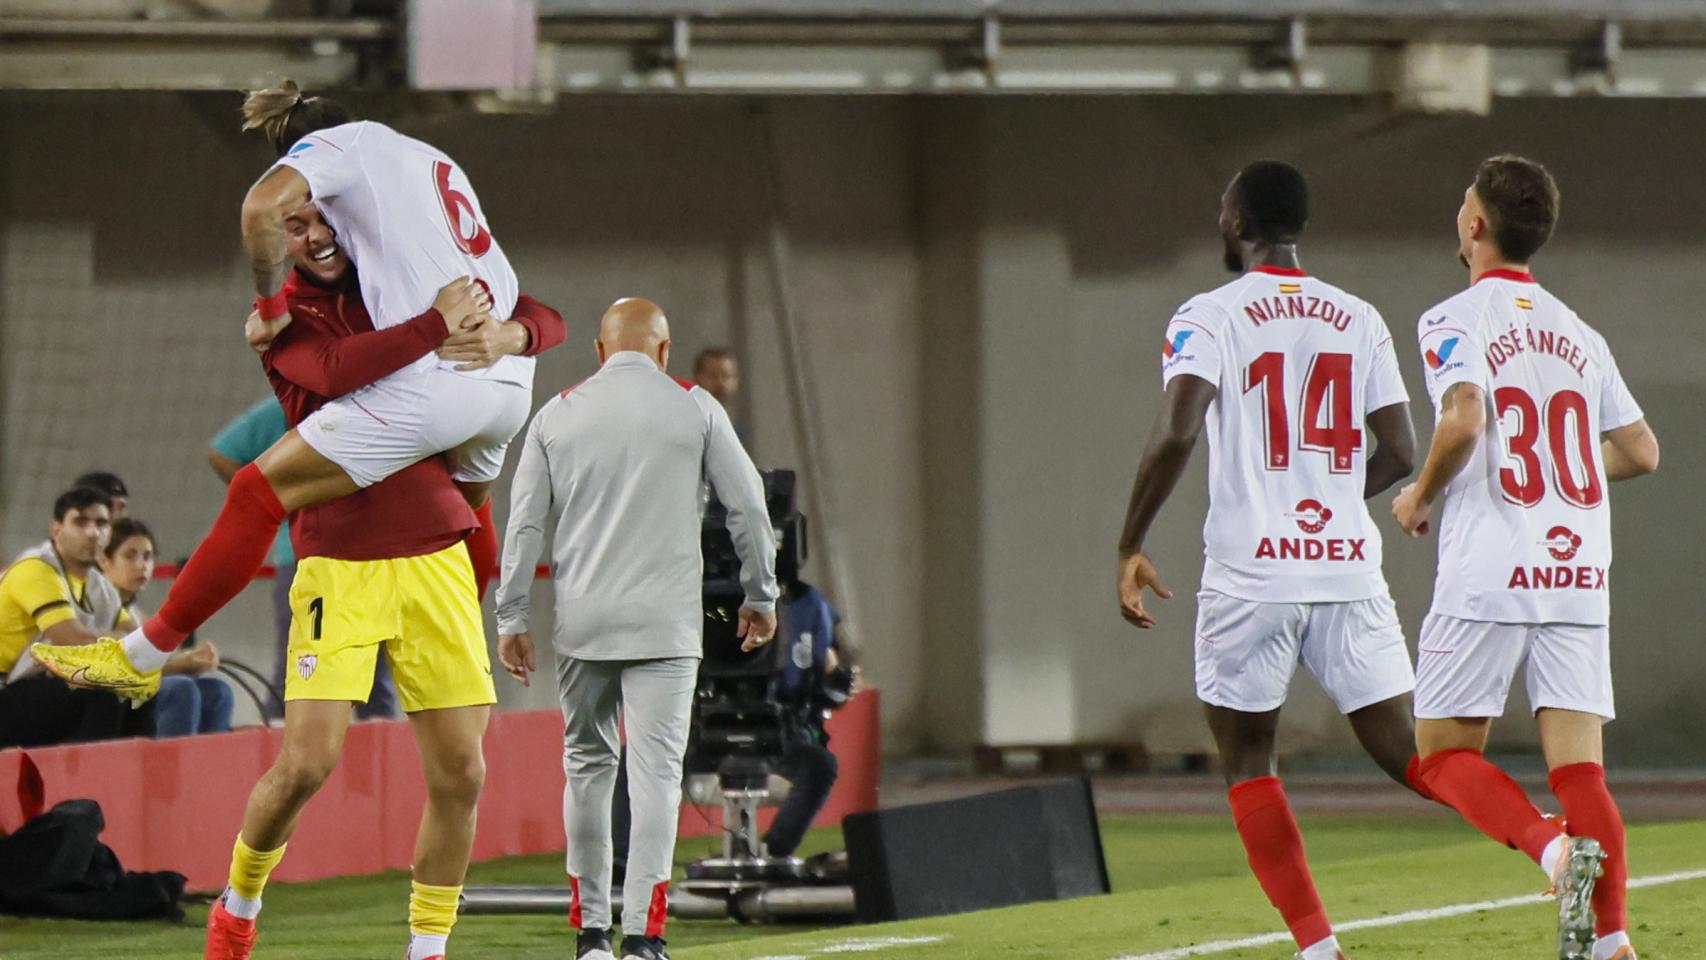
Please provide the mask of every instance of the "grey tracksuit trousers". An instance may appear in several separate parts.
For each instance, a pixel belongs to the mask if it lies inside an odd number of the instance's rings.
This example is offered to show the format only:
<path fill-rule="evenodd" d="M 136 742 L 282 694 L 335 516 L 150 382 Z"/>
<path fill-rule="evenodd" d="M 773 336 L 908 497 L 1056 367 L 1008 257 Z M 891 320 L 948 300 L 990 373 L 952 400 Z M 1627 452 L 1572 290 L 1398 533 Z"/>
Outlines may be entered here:
<path fill-rule="evenodd" d="M 612 848 L 611 813 L 621 751 L 617 722 L 620 709 L 628 747 L 628 769 L 633 811 L 624 899 L 623 932 L 628 935 L 663 936 L 678 820 L 684 757 L 699 659 L 695 657 L 637 660 L 592 660 L 558 657 L 557 672 L 565 721 L 564 762 L 568 783 L 563 807 L 568 844 L 567 867 L 572 890 L 571 925 L 584 929 L 604 929 L 611 925 Z"/>
<path fill-rule="evenodd" d="M 610 922 L 612 796 L 619 762 L 618 710 L 625 718 L 633 810 L 623 927 L 630 934 L 662 936 L 676 830 L 683 763 L 703 625 L 702 486 L 708 481 L 728 512 L 726 523 L 740 558 L 745 607 L 771 613 L 779 593 L 774 570 L 776 543 L 761 476 L 743 449 L 721 405 L 702 389 L 673 380 L 645 352 L 621 351 L 608 356 L 597 374 L 541 406 L 526 434 L 512 487 L 497 614 L 500 635 L 529 633 L 535 565 L 549 542 L 556 617 L 552 634 L 565 719 L 565 817 L 574 900 L 571 922 L 582 929 L 605 928 Z"/>

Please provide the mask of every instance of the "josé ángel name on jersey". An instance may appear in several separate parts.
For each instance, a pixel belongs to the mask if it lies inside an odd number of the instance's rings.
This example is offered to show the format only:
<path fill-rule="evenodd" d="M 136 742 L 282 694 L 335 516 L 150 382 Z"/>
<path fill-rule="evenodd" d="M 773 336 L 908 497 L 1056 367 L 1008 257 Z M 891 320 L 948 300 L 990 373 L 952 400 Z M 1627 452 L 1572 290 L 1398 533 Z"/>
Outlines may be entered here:
<path fill-rule="evenodd" d="M 1432 611 L 1463 619 L 1501 622 L 1606 624 L 1609 616 L 1610 510 L 1599 438 L 1602 432 L 1637 422 L 1643 415 L 1623 380 L 1604 338 L 1526 273 L 1491 270 L 1468 289 L 1423 314 L 1417 328 L 1428 388 L 1436 409 L 1451 386 L 1468 382 L 1484 390 L 1491 408 L 1486 431 L 1461 472 L 1445 487 L 1439 516 L 1439 568 Z"/>

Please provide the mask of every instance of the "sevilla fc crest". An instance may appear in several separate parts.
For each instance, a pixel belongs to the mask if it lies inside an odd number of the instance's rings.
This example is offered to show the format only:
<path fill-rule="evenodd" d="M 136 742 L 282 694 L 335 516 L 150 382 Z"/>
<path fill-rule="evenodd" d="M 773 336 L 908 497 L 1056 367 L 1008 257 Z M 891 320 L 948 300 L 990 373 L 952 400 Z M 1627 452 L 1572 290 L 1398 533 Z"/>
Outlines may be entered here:
<path fill-rule="evenodd" d="M 311 654 L 299 656 L 297 663 L 297 669 L 300 677 L 305 681 L 311 678 L 315 671 L 317 666 L 317 655 Z"/>

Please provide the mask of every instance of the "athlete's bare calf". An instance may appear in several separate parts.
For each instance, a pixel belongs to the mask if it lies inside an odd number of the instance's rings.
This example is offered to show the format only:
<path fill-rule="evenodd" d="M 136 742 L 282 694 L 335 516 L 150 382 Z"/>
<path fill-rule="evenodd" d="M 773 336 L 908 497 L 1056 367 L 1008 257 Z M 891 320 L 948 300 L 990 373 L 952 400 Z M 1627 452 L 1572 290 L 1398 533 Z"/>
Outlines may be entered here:
<path fill-rule="evenodd" d="M 413 859 L 415 879 L 426 884 L 453 886 L 461 883 L 469 861 L 478 799 L 486 773 L 480 745 L 491 713 L 487 705 L 420 711 L 408 716 L 420 750 L 428 792 Z M 301 811 L 335 769 L 341 757 L 353 705 L 349 702 L 296 700 L 286 704 L 285 743 L 274 763 L 253 789 L 245 809 L 240 838 L 253 850 L 270 851 L 281 849 L 289 840 Z"/>
<path fill-rule="evenodd" d="M 1221 759 L 1226 782 L 1229 787 L 1250 779 L 1277 775 L 1276 735 L 1280 710 L 1251 713 L 1205 704 L 1205 713 Z M 1401 785 L 1414 789 L 1405 772 L 1415 748 L 1411 726 L 1411 696 L 1404 694 L 1352 712 L 1347 717 L 1362 746 L 1386 774 Z"/>

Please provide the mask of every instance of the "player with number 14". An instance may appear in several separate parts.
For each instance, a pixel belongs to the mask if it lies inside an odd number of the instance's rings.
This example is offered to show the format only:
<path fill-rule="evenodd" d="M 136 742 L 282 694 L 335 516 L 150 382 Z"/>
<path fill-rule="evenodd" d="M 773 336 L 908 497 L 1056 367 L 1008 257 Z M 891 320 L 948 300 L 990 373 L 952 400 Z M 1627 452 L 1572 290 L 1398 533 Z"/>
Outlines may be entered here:
<path fill-rule="evenodd" d="M 1303 271 L 1296 246 L 1307 219 L 1307 186 L 1300 172 L 1285 164 L 1266 160 L 1244 168 L 1225 190 L 1220 217 L 1227 266 L 1239 279 L 1184 303 L 1169 322 L 1161 350 L 1166 399 L 1140 466 L 1120 546 L 1119 591 L 1123 616 L 1140 628 L 1154 626 L 1141 590 L 1170 596 L 1142 547 L 1152 522 L 1182 472 L 1206 418 L 1210 453 L 1210 502 L 1195 644 L 1196 688 L 1221 756 L 1231 807 L 1252 871 L 1289 928 L 1305 960 L 1341 960 L 1344 956 L 1312 880 L 1299 831 L 1277 773 L 1275 747 L 1278 717 L 1297 663 L 1305 663 L 1382 769 L 1398 782 L 1416 786 L 1409 696 L 1415 677 L 1381 567 L 1381 538 L 1363 502 L 1410 473 L 1415 442 L 1391 336 L 1372 305 Z"/>

